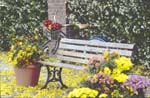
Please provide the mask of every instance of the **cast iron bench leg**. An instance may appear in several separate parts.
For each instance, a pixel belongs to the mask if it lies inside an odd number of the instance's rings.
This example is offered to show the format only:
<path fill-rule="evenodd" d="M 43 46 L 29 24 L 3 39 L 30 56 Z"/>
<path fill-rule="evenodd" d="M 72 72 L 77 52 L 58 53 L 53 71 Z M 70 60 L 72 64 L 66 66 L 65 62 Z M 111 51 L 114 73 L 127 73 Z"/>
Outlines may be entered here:
<path fill-rule="evenodd" d="M 45 85 L 40 89 L 45 89 L 50 81 L 49 80 L 51 75 L 49 74 L 51 74 L 50 71 L 49 67 L 47 65 L 43 65 L 46 67 L 47 71 L 47 79 Z"/>
<path fill-rule="evenodd" d="M 40 89 L 42 89 L 46 88 L 49 82 L 58 82 L 56 81 L 60 82 L 62 90 L 63 88 L 67 88 L 67 86 L 62 82 L 61 71 L 62 73 L 62 68 L 56 69 L 56 67 L 50 67 L 54 69 L 52 69 L 48 68 L 51 66 L 45 65 L 47 69 L 47 79 L 45 85 Z M 58 77 L 58 78 L 57 79 L 57 77 Z"/>
<path fill-rule="evenodd" d="M 59 79 L 58 77 L 59 80 L 57 81 L 59 81 L 61 85 L 61 89 L 66 88 L 68 87 L 63 83 L 61 75 L 62 69 L 61 67 L 58 73 Z"/>

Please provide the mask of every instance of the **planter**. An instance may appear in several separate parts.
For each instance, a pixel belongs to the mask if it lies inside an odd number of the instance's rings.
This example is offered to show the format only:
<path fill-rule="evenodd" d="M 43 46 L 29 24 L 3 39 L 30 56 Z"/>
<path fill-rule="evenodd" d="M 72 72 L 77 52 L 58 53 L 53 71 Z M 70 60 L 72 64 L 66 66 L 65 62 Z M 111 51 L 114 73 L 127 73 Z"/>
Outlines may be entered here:
<path fill-rule="evenodd" d="M 39 78 L 40 74 L 40 69 L 42 68 L 32 65 L 31 65 L 26 68 L 14 68 L 16 79 L 16 84 L 22 86 L 36 86 L 38 83 Z"/>

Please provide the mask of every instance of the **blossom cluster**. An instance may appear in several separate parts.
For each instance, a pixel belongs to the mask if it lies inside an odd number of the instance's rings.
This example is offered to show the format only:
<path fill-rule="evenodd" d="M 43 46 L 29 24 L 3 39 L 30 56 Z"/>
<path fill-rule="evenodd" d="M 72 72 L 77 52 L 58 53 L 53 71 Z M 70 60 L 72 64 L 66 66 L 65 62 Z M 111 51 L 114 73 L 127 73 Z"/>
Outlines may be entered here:
<path fill-rule="evenodd" d="M 120 56 L 117 52 L 113 52 L 111 55 L 109 52 L 104 52 L 103 57 L 105 58 L 99 57 L 93 57 L 88 61 L 90 62 L 89 65 L 90 63 L 89 69 L 91 73 L 104 73 L 110 75 L 110 77 L 114 79 L 119 82 L 124 82 L 128 78 L 126 74 L 124 73 L 127 71 L 131 69 L 133 65 L 130 59 L 126 57 L 122 56 Z"/>
<path fill-rule="evenodd" d="M 116 69 L 117 67 L 121 72 L 124 71 L 130 70 L 130 69 L 133 65 L 130 59 L 126 57 L 121 57 L 114 60 L 114 61 L 116 65 Z"/>
<path fill-rule="evenodd" d="M 89 72 L 92 73 L 98 73 L 100 69 L 101 66 L 100 66 L 104 60 L 103 57 L 97 56 L 90 58 L 89 61 L 90 66 L 89 67 Z"/>
<path fill-rule="evenodd" d="M 50 20 L 46 20 L 45 19 L 44 24 L 49 30 L 57 30 L 61 29 L 62 25 L 60 23 L 54 22 Z"/>
<path fill-rule="evenodd" d="M 97 83 L 97 82 L 101 84 L 113 84 L 114 82 L 114 81 L 111 77 L 110 78 L 108 74 L 101 73 L 103 74 L 97 73 L 99 74 L 96 74 L 90 77 L 89 80 L 93 83 Z"/>
<path fill-rule="evenodd" d="M 29 66 L 27 65 L 35 64 L 33 65 L 37 64 L 37 62 L 40 58 L 42 54 L 42 50 L 40 49 L 38 44 L 40 43 L 37 43 L 38 38 L 36 36 L 32 38 L 24 37 L 26 38 L 14 39 L 14 43 L 11 47 L 10 51 L 8 52 L 9 56 L 9 62 L 16 67 L 21 67 L 23 68 Z"/>
<path fill-rule="evenodd" d="M 80 89 L 75 89 L 71 92 L 69 93 L 68 98 L 95 98 L 98 94 L 99 93 L 95 90 L 93 90 L 89 88 L 78 88 Z"/>
<path fill-rule="evenodd" d="M 117 82 L 122 83 L 128 79 L 128 75 L 123 73 L 119 73 L 121 74 L 112 74 L 111 77 L 117 81 Z"/>
<path fill-rule="evenodd" d="M 102 74 L 99 73 L 97 74 L 95 74 L 89 77 L 87 81 L 90 82 L 90 88 L 94 89 L 100 92 L 101 93 L 109 94 L 111 90 L 111 86 L 115 85 L 114 84 L 114 79 L 112 79 L 108 74 L 100 73 Z"/>
<path fill-rule="evenodd" d="M 114 53 L 108 55 L 110 56 L 108 57 L 105 56 L 105 58 L 110 59 L 103 63 L 105 64 L 103 65 L 104 67 L 102 71 L 103 72 L 109 74 L 112 78 L 116 80 L 117 82 L 122 83 L 126 80 L 128 79 L 128 77 L 126 73 L 126 71 L 130 70 L 133 66 L 133 65 L 130 59 L 126 57 L 118 55 L 115 51 Z M 103 54 L 108 54 L 107 52 Z"/>
<path fill-rule="evenodd" d="M 144 89 L 149 86 L 150 88 L 150 79 L 147 78 L 143 76 L 135 75 L 129 75 L 129 76 L 128 80 L 124 82 L 124 85 L 127 86 L 132 87 L 134 92 L 135 94 L 137 90 L 140 89 Z"/>
<path fill-rule="evenodd" d="M 115 98 L 128 98 L 140 96 L 140 98 L 144 98 L 144 94 L 148 87 L 150 87 L 150 79 L 147 78 L 148 76 L 147 77 L 138 75 L 127 75 L 132 72 L 133 66 L 134 65 L 129 58 L 122 56 L 120 56 L 117 52 L 113 52 L 111 55 L 109 52 L 104 52 L 103 57 L 103 58 L 99 56 L 95 57 L 92 57 L 89 62 L 89 69 L 92 74 L 87 80 L 82 82 L 83 85 L 90 88 L 98 91 L 99 92 L 98 96 L 102 95 L 106 95 L 102 98 L 106 98 L 107 95 L 108 97 Z M 139 66 L 137 71 L 145 70 L 143 67 Z M 135 71 L 134 69 L 134 71 L 133 74 Z"/>

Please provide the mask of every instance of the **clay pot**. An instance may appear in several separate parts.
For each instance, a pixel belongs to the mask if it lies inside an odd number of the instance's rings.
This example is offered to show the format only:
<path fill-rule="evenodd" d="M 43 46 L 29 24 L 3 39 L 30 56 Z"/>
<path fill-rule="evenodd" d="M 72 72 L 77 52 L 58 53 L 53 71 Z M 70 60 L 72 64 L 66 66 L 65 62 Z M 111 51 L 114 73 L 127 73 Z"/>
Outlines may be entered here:
<path fill-rule="evenodd" d="M 40 70 L 41 68 L 37 66 L 31 65 L 27 66 L 29 67 L 23 68 L 19 68 L 15 67 L 14 69 L 16 78 L 16 84 L 22 86 L 36 86 L 38 83 L 39 78 L 40 74 Z"/>

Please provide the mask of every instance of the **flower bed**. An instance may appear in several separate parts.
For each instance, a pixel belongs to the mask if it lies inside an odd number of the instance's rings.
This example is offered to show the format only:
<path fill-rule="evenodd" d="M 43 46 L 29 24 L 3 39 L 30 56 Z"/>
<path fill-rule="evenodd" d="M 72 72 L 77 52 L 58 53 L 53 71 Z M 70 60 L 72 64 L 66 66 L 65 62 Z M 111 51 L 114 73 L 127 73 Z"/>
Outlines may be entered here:
<path fill-rule="evenodd" d="M 137 69 L 136 67 L 131 61 L 129 58 L 122 56 L 121 57 L 118 53 L 114 52 L 111 54 L 108 52 L 104 52 L 104 56 L 102 57 L 96 56 L 98 57 L 92 57 L 89 62 L 89 67 L 86 71 L 92 74 L 86 79 L 87 80 L 81 81 L 81 87 L 85 88 L 85 87 L 98 92 L 99 93 L 95 96 L 102 98 L 138 98 L 136 97 L 144 98 L 145 96 L 149 96 L 146 92 L 150 87 L 150 74 L 149 72 L 150 70 L 140 66 Z M 68 95 L 74 95 L 75 97 L 79 97 L 79 98 L 84 95 L 85 96 L 86 91 L 84 92 L 79 96 L 75 95 L 75 93 L 80 91 L 82 89 L 78 89 L 78 90 L 73 91 Z M 147 74 L 146 76 L 142 76 L 144 72 L 142 71 L 146 70 L 145 71 L 147 70 L 146 74 Z M 139 69 L 141 73 L 142 72 L 143 72 L 142 74 L 138 73 Z M 88 97 L 88 94 L 86 94 L 87 96 L 85 97 Z M 132 74 L 132 75 L 129 74 L 133 73 Z M 138 75 L 135 75 L 136 74 Z"/>
<path fill-rule="evenodd" d="M 119 97 L 131 98 L 131 96 L 135 98 L 139 97 L 144 98 L 142 93 L 146 92 L 146 90 L 150 89 L 150 80 L 149 82 L 150 76 L 149 69 L 148 69 L 143 66 L 135 66 L 131 63 L 129 59 L 127 59 L 123 58 L 117 59 L 123 61 L 125 65 L 130 63 L 130 67 L 128 64 L 128 67 L 124 66 L 120 66 L 115 67 L 113 62 L 111 61 L 116 58 L 110 59 L 109 56 L 111 56 L 107 53 L 104 53 L 105 60 L 100 58 L 94 57 L 90 64 L 91 64 L 90 68 L 87 71 L 91 73 L 91 74 L 83 72 L 79 72 L 67 69 L 64 69 L 63 72 L 62 77 L 63 75 L 64 83 L 70 88 L 64 90 L 60 89 L 58 83 L 50 83 L 50 84 L 47 89 L 42 90 L 40 89 L 44 84 L 46 80 L 46 70 L 42 68 L 38 86 L 34 87 L 24 87 L 18 86 L 15 84 L 14 73 L 12 69 L 4 69 L 0 71 L 0 75 L 1 79 L 0 83 L 1 85 L 1 96 L 4 97 L 14 97 L 18 98 L 23 97 L 28 97 L 39 98 L 43 97 L 47 98 L 51 97 L 55 98 L 60 97 L 64 97 L 64 98 L 73 96 L 76 97 L 84 96 L 85 98 L 89 96 L 95 97 L 98 96 L 101 98 L 114 97 Z M 4 60 L 3 57 L 7 57 L 6 53 L 1 52 L 2 56 L 0 57 L 0 61 Z M 120 71 L 116 70 L 119 68 L 123 69 Z M 114 74 L 119 74 L 118 78 Z M 112 63 L 112 66 L 107 66 Z M 119 56 L 120 57 L 117 53 L 115 56 Z M 128 60 L 125 63 L 124 60 Z M 120 61 L 115 61 L 116 63 Z M 148 95 L 150 93 L 147 93 L 147 97 Z M 124 77 L 125 78 L 120 78 L 120 77 Z M 80 92 L 80 96 L 79 94 L 78 92 Z"/>

